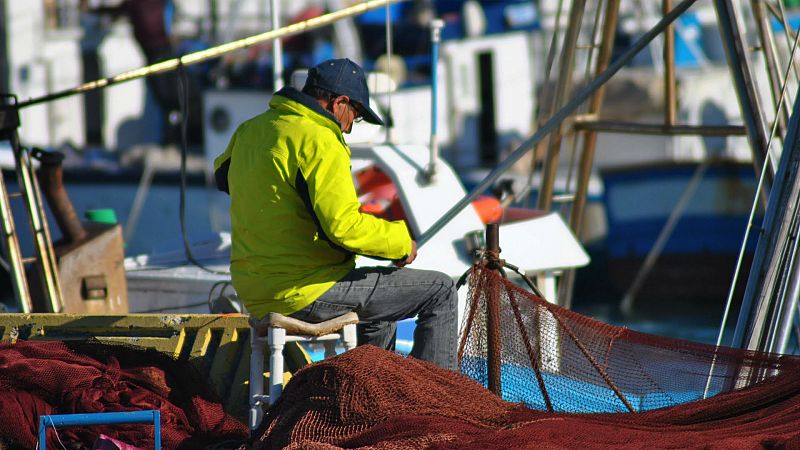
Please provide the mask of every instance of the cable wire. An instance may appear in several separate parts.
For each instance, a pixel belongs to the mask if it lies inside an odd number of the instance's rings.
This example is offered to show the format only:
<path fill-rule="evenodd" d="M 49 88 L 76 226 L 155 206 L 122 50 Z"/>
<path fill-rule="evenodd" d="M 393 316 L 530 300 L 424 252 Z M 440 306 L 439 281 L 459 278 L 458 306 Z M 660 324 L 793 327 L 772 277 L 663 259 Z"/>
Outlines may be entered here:
<path fill-rule="evenodd" d="M 222 271 L 211 269 L 207 267 L 195 259 L 192 253 L 187 234 L 186 227 L 185 213 L 186 207 L 187 169 L 186 164 L 188 149 L 187 138 L 187 133 L 189 113 L 188 107 L 189 97 L 189 84 L 188 75 L 185 67 L 178 58 L 178 95 L 180 114 L 180 131 L 181 135 L 180 152 L 180 178 L 179 201 L 179 218 L 182 240 L 187 260 L 194 265 L 203 270 L 209 273 L 221 275 L 230 275 L 230 271 Z"/>
<path fill-rule="evenodd" d="M 48 420 L 49 419 L 54 432 L 57 440 L 63 450 L 67 450 L 66 447 L 61 440 L 59 435 L 58 430 L 52 418 L 48 416 Z M 37 445 L 38 447 L 38 442 Z"/>

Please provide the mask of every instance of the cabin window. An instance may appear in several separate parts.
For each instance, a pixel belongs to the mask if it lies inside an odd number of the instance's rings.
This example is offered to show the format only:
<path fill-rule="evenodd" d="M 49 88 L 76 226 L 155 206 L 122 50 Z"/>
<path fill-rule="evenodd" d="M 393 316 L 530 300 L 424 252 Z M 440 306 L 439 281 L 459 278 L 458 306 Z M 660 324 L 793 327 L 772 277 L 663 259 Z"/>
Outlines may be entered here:
<path fill-rule="evenodd" d="M 68 28 L 78 28 L 80 25 L 80 6 L 81 0 L 44 0 L 45 22 L 45 28 L 49 30 L 54 30 Z"/>

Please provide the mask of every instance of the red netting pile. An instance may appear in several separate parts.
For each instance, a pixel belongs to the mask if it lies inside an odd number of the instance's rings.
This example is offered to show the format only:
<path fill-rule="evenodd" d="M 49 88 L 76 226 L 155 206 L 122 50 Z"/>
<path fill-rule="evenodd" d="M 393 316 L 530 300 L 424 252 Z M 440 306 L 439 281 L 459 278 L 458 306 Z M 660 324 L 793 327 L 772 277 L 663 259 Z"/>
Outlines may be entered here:
<path fill-rule="evenodd" d="M 0 344 L 0 448 L 37 448 L 39 420 L 40 415 L 151 410 L 161 410 L 162 446 L 167 449 L 195 449 L 229 441 L 233 447 L 247 438 L 248 430 L 244 424 L 224 411 L 220 400 L 189 362 L 175 360 L 160 352 L 133 347 L 92 343 L 69 343 L 54 341 L 20 341 Z M 144 424 L 124 424 L 58 428 L 58 438 L 52 429 L 48 430 L 47 448 L 62 448 L 59 440 L 72 448 L 90 448 L 101 433 L 138 447 L 153 448 L 153 426 Z"/>
<path fill-rule="evenodd" d="M 349 448 L 400 449 L 417 448 L 468 449 L 515 448 L 800 448 L 800 358 L 740 351 L 657 337 L 603 324 L 549 304 L 486 269 L 477 266 L 471 277 L 471 307 L 462 332 L 461 375 L 372 347 L 361 347 L 297 372 L 263 422 L 253 448 L 324 449 Z M 499 306 L 499 341 L 486 331 L 491 302 Z M 498 384 L 505 401 L 484 387 Z M 499 355 L 499 364 L 489 356 Z"/>

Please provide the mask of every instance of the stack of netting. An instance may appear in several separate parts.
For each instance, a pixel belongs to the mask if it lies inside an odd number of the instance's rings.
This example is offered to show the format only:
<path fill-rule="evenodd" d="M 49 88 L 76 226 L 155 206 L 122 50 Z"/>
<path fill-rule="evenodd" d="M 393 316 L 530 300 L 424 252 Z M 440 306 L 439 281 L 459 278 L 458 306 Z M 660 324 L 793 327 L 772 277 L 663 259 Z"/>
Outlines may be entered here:
<path fill-rule="evenodd" d="M 227 442 L 234 447 L 247 439 L 247 427 L 225 411 L 219 398 L 189 362 L 174 359 L 155 350 L 121 345 L 108 345 L 95 342 L 20 341 L 0 344 L 0 448 L 40 448 L 38 441 L 39 415 L 152 410 L 161 410 L 162 446 L 169 449 L 183 448 L 187 449 L 202 448 Z M 69 427 L 47 430 L 47 448 L 91 448 L 102 433 L 125 443 L 143 448 L 153 448 L 153 426 L 141 424 L 121 424 Z"/>
<path fill-rule="evenodd" d="M 618 448 L 800 448 L 800 358 L 733 350 L 657 337 L 603 324 L 550 304 L 500 277 L 497 273 L 479 266 L 474 269 L 470 284 L 471 307 L 466 319 L 460 350 L 462 372 L 471 378 L 371 347 L 362 347 L 299 371 L 264 420 L 255 448 L 292 448 L 301 449 L 365 448 L 393 449 L 418 448 Z M 497 306 L 499 328 L 496 337 L 486 330 L 493 301 Z M 501 388 L 504 401 L 483 387 Z"/>

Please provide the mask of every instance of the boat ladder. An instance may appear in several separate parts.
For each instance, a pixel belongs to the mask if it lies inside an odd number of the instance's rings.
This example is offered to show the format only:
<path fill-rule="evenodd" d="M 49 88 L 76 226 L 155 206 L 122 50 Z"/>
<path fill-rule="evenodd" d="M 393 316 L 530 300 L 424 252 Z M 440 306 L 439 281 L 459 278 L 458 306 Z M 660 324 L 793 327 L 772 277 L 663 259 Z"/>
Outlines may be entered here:
<path fill-rule="evenodd" d="M 0 171 L 0 219 L 2 219 L 2 243 L 4 259 L 0 259 L 0 264 L 11 274 L 14 293 L 22 313 L 29 313 L 35 309 L 28 275 L 35 272 L 39 275 L 36 287 L 40 287 L 45 299 L 44 304 L 36 309 L 45 309 L 49 312 L 61 312 L 63 305 L 62 293 L 57 272 L 56 259 L 48 227 L 40 190 L 33 169 L 33 153 L 19 143 L 18 129 L 20 122 L 16 96 L 3 94 L 3 100 L 0 106 L 0 141 L 7 141 L 13 153 L 16 174 L 19 187 L 19 192 L 8 192 L 2 173 Z M 33 256 L 24 257 L 21 250 L 15 220 L 12 213 L 11 200 L 22 200 L 33 240 L 35 251 Z M 26 266 L 33 266 L 34 270 L 26 273 Z"/>

